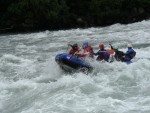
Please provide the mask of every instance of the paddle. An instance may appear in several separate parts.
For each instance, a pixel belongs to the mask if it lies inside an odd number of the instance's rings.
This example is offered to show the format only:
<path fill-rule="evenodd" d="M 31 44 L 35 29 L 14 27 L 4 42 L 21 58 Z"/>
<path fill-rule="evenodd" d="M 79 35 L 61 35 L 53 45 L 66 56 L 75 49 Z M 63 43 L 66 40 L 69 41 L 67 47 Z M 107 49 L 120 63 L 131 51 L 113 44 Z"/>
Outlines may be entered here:
<path fill-rule="evenodd" d="M 114 50 L 112 45 L 110 44 L 109 44 L 111 48 L 111 50 L 106 50 L 106 52 L 110 54 L 114 54 L 115 50 Z"/>
<path fill-rule="evenodd" d="M 114 54 L 115 51 L 112 49 L 110 50 L 106 50 L 106 52 L 110 54 Z"/>
<path fill-rule="evenodd" d="M 66 51 L 67 53 L 70 45 L 71 48 L 72 47 L 74 47 L 72 45 L 68 43 L 67 46 L 68 44 Z"/>

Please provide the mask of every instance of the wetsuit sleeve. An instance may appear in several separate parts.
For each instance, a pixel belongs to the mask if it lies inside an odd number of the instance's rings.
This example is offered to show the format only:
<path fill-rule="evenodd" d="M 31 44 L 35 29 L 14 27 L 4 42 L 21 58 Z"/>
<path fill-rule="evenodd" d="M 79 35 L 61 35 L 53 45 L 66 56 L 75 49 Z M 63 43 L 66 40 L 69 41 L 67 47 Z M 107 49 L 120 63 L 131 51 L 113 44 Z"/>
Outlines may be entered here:
<path fill-rule="evenodd" d="M 96 56 L 99 55 L 99 51 L 96 53 L 93 52 L 92 54 Z"/>

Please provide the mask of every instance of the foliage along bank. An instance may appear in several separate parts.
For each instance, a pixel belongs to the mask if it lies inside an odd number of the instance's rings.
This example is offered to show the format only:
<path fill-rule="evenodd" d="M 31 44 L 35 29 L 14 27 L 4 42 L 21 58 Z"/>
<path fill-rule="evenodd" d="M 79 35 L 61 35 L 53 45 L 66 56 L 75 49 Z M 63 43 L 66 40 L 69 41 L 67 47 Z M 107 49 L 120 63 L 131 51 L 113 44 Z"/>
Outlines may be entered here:
<path fill-rule="evenodd" d="M 149 19 L 150 15 L 150 0 L 73 0 L 20 0 L 1 0 L 0 3 L 0 32 L 27 32 L 40 30 L 44 30 L 49 29 L 47 30 L 64 29 L 74 28 L 83 27 L 81 28 L 90 27 L 105 26 L 110 25 L 116 23 L 121 23 L 125 24 L 133 22 L 140 21 L 144 19 Z"/>

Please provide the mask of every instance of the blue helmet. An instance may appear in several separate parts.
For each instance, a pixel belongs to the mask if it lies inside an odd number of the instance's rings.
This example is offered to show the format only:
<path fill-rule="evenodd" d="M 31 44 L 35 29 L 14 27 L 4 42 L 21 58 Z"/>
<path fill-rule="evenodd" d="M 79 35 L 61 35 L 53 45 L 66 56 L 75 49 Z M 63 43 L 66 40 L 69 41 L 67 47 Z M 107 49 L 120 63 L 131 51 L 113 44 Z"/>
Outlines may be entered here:
<path fill-rule="evenodd" d="M 84 46 L 88 46 L 90 44 L 86 41 L 84 42 L 83 43 Z"/>

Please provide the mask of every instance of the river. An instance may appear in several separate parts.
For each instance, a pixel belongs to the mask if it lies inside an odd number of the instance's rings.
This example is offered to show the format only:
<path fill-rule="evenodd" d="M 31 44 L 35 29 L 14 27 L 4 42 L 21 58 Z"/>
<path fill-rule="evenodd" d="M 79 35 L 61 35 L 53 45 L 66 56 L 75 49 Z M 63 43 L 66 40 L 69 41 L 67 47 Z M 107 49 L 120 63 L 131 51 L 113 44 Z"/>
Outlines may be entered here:
<path fill-rule="evenodd" d="M 126 25 L 116 24 L 106 27 L 82 29 L 77 29 L 53 31 L 46 31 L 34 33 L 9 35 L 1 35 L 0 38 L 0 113 L 150 113 L 150 21 L 144 21 Z M 104 43 L 108 49 L 109 47 L 109 43 L 119 47 L 119 49 L 125 52 L 127 48 L 126 44 L 131 43 L 134 49 L 137 53 L 135 59 L 133 59 L 133 63 L 129 65 L 120 62 L 106 63 L 94 62 L 94 66 L 95 68 L 92 73 L 86 75 L 82 73 L 77 73 L 69 74 L 62 71 L 55 61 L 55 57 L 57 54 L 67 52 L 68 50 L 67 43 L 78 43 L 81 47 L 82 41 L 88 41 L 93 46 L 95 53 L 98 49 L 99 43 Z"/>

